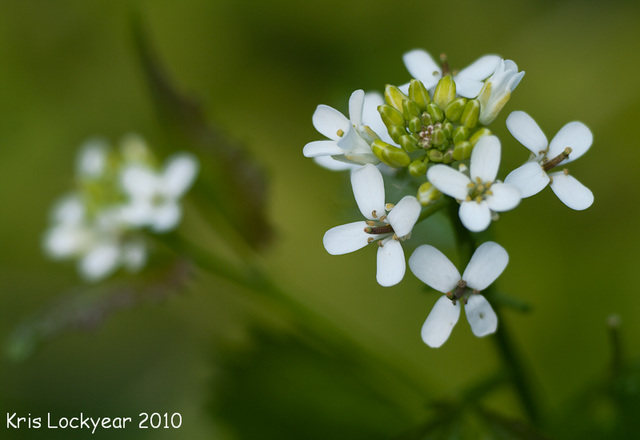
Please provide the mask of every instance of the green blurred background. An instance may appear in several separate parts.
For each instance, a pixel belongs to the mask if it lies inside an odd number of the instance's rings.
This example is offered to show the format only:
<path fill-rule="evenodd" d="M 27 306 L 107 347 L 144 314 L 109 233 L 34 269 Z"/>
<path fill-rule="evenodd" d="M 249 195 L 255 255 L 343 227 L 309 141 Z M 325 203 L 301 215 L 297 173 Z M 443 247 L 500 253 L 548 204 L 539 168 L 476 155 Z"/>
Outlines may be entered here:
<path fill-rule="evenodd" d="M 637 142 L 640 113 L 640 7 L 636 2 L 566 1 L 327 1 L 319 2 L 224 0 L 149 1 L 1 0 L 0 12 L 0 206 L 4 206 L 0 231 L 0 338 L 5 341 L 15 328 L 80 283 L 72 264 L 47 261 L 40 247 L 51 203 L 71 187 L 76 148 L 88 137 L 101 134 L 115 141 L 130 130 L 143 134 L 152 146 L 164 136 L 132 41 L 131 16 L 138 13 L 160 58 L 179 87 L 200 100 L 214 126 L 246 146 L 269 178 L 269 214 L 276 231 L 271 245 L 264 250 L 265 265 L 287 290 L 364 346 L 426 385 L 429 396 L 407 395 L 407 408 L 385 429 L 392 434 L 418 418 L 423 400 L 450 395 L 496 368 L 499 360 L 489 338 L 475 339 L 462 319 L 444 347 L 433 351 L 422 343 L 418 332 L 435 300 L 410 273 L 400 285 L 386 289 L 375 284 L 375 258 L 371 249 L 340 257 L 329 256 L 322 247 L 322 234 L 331 227 L 349 221 L 354 208 L 347 177 L 321 169 L 300 153 L 305 143 L 321 138 L 310 121 L 316 105 L 324 103 L 345 111 L 349 93 L 358 88 L 381 91 L 386 83 L 401 84 L 410 79 L 400 58 L 405 51 L 421 46 L 435 55 L 446 51 L 451 65 L 461 68 L 487 52 L 515 60 L 526 75 L 492 129 L 503 139 L 503 175 L 528 157 L 525 150 L 505 131 L 504 120 L 511 110 L 524 110 L 534 117 L 550 139 L 567 121 L 581 120 L 593 130 L 595 142 L 590 152 L 571 166 L 572 174 L 595 192 L 595 204 L 586 212 L 574 212 L 562 205 L 548 189 L 505 215 L 494 227 L 496 238 L 508 251 L 512 260 L 499 282 L 500 288 L 534 307 L 530 315 L 507 310 L 505 318 L 533 376 L 532 385 L 550 415 L 585 386 L 602 376 L 612 359 L 606 321 L 613 312 L 620 316 L 626 357 L 640 357 L 640 298 L 637 294 L 640 205 L 636 183 L 640 153 Z M 59 415 L 134 416 L 141 412 L 180 412 L 185 422 L 180 430 L 105 432 L 103 438 L 233 438 L 234 429 L 215 417 L 215 385 L 225 360 L 223 347 L 245 344 L 254 320 L 271 320 L 240 288 L 198 272 L 183 294 L 118 313 L 94 331 L 67 333 L 46 343 L 24 362 L 0 361 L 0 420 L 6 412 Z M 88 433 L 22 429 L 0 434 L 4 438 L 86 438 Z M 509 415 L 520 416 L 511 392 L 494 394 L 490 404 Z M 349 370 L 328 370 L 338 384 L 350 384 Z M 446 239 L 433 236 L 447 254 L 453 253 Z M 187 215 L 184 228 L 196 222 Z M 247 410 L 247 424 L 256 415 Z"/>

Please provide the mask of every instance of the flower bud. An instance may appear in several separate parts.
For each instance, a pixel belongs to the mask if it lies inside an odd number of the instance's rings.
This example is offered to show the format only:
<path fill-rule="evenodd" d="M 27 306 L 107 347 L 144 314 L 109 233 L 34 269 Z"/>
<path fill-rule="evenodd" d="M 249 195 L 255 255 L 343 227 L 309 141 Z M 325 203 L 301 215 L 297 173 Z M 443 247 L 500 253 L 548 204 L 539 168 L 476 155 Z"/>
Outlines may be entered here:
<path fill-rule="evenodd" d="M 449 103 L 453 101 L 456 95 L 456 86 L 454 81 L 451 75 L 446 75 L 439 80 L 435 89 L 434 93 L 433 100 L 441 109 L 445 109 Z"/>
<path fill-rule="evenodd" d="M 445 134 L 442 128 L 435 128 L 431 136 L 431 140 L 432 144 L 438 147 L 443 146 L 446 140 Z"/>
<path fill-rule="evenodd" d="M 423 113 L 426 111 L 427 106 L 431 101 L 428 91 L 421 81 L 414 79 L 410 80 L 409 93 L 409 98 L 415 102 Z"/>
<path fill-rule="evenodd" d="M 464 141 L 468 139 L 470 133 L 468 128 L 464 126 L 459 126 L 454 129 L 454 130 L 452 134 L 452 139 L 454 143 L 455 144 L 459 142 Z"/>
<path fill-rule="evenodd" d="M 432 123 L 441 122 L 444 120 L 444 113 L 442 109 L 436 104 L 433 102 L 427 106 L 427 112 L 429 116 L 431 116 Z M 424 124 L 427 125 L 431 125 L 429 124 Z"/>
<path fill-rule="evenodd" d="M 472 148 L 472 144 L 468 141 L 462 141 L 456 143 L 452 152 L 452 156 L 454 160 L 462 160 L 469 159 L 471 154 Z"/>
<path fill-rule="evenodd" d="M 415 160 L 411 162 L 408 168 L 411 175 L 415 177 L 423 177 L 426 173 L 427 169 L 427 165 L 425 164 L 423 159 L 415 159 Z"/>
<path fill-rule="evenodd" d="M 413 133 L 419 133 L 422 129 L 423 125 L 420 117 L 414 117 L 409 121 L 408 126 L 409 131 Z"/>
<path fill-rule="evenodd" d="M 469 129 L 473 129 L 477 124 L 480 111 L 480 102 L 476 99 L 472 99 L 467 102 L 465 106 L 462 114 L 460 119 L 460 123 Z"/>
<path fill-rule="evenodd" d="M 395 86 L 391 85 L 386 85 L 384 93 L 385 102 L 397 110 L 402 112 L 403 108 L 403 101 L 409 99 L 406 95 Z"/>
<path fill-rule="evenodd" d="M 389 166 L 395 168 L 400 168 L 407 167 L 411 161 L 409 155 L 401 149 L 380 140 L 375 140 L 371 146 L 373 152 L 380 161 Z"/>
<path fill-rule="evenodd" d="M 387 129 L 390 136 L 394 142 L 399 143 L 402 136 L 406 135 L 407 133 L 404 127 L 397 126 L 393 126 Z"/>
<path fill-rule="evenodd" d="M 459 97 L 450 102 L 445 109 L 445 114 L 447 119 L 453 122 L 458 122 L 463 112 L 467 100 L 463 97 Z"/>
<path fill-rule="evenodd" d="M 396 126 L 404 128 L 405 126 L 405 120 L 401 112 L 392 106 L 383 104 L 383 105 L 378 106 L 378 110 L 381 116 L 381 118 L 386 127 L 391 131 L 391 127 Z"/>
<path fill-rule="evenodd" d="M 409 153 L 416 151 L 417 151 L 418 147 L 419 138 L 417 138 L 407 134 L 404 134 L 400 139 L 399 145 L 400 144 L 402 148 L 402 149 Z"/>
<path fill-rule="evenodd" d="M 442 152 L 436 149 L 431 148 L 427 152 L 427 156 L 430 161 L 439 163 L 442 162 L 444 156 Z"/>
<path fill-rule="evenodd" d="M 409 99 L 405 99 L 402 103 L 402 110 L 404 118 L 408 121 L 415 117 L 419 118 L 422 113 L 417 104 L 413 101 Z"/>
<path fill-rule="evenodd" d="M 470 142 L 473 148 L 482 136 L 490 135 L 491 131 L 487 128 L 486 127 L 482 127 L 474 132 L 469 139 L 469 143 Z"/>
<path fill-rule="evenodd" d="M 435 188 L 430 182 L 424 182 L 419 188 L 417 192 L 417 198 L 422 206 L 427 206 L 432 204 L 439 200 L 442 196 L 442 193 Z"/>

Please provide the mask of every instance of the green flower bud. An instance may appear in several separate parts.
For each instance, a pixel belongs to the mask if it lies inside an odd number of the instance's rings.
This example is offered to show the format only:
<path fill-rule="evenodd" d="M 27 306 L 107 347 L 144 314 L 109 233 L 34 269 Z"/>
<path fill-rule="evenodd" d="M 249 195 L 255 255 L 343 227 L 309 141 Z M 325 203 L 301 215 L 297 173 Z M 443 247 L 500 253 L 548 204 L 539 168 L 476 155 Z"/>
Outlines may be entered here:
<path fill-rule="evenodd" d="M 432 144 L 438 147 L 439 147 L 445 144 L 446 138 L 444 131 L 440 128 L 435 128 L 431 136 L 431 140 Z"/>
<path fill-rule="evenodd" d="M 477 99 L 473 99 L 468 101 L 465 106 L 462 114 L 460 118 L 460 123 L 466 127 L 470 129 L 475 128 L 477 124 L 480 111 L 480 104 Z"/>
<path fill-rule="evenodd" d="M 383 105 L 378 106 L 378 110 L 381 116 L 382 120 L 390 131 L 392 126 L 398 126 L 404 128 L 405 126 L 405 120 L 401 112 L 392 106 L 383 104 Z"/>
<path fill-rule="evenodd" d="M 419 117 L 422 113 L 417 104 L 411 100 L 407 99 L 402 102 L 403 116 L 408 121 L 415 117 Z"/>
<path fill-rule="evenodd" d="M 454 149 L 453 148 L 449 148 L 444 152 L 443 159 L 443 163 L 448 164 L 452 163 L 454 160 L 453 153 Z"/>
<path fill-rule="evenodd" d="M 387 129 L 390 136 L 394 142 L 399 143 L 402 136 L 406 135 L 407 133 L 404 127 L 397 126 L 393 126 Z"/>
<path fill-rule="evenodd" d="M 433 124 L 434 122 L 433 118 L 432 117 L 429 113 L 425 112 L 421 115 L 421 118 L 423 126 L 428 126 Z"/>
<path fill-rule="evenodd" d="M 427 166 L 422 159 L 415 159 L 415 160 L 411 162 L 408 168 L 411 175 L 415 177 L 421 177 L 425 175 L 427 170 Z"/>
<path fill-rule="evenodd" d="M 406 152 L 410 153 L 418 150 L 418 142 L 416 139 L 409 135 L 406 134 L 400 138 L 400 142 L 399 142 L 401 146 Z"/>
<path fill-rule="evenodd" d="M 447 139 L 451 138 L 453 131 L 454 128 L 452 123 L 448 121 L 446 121 L 446 122 L 442 124 L 442 129 Z"/>
<path fill-rule="evenodd" d="M 451 75 L 446 75 L 439 80 L 435 89 L 434 93 L 433 100 L 441 109 L 445 109 L 448 105 L 451 102 L 455 99 L 456 93 L 456 86 L 454 81 Z"/>
<path fill-rule="evenodd" d="M 403 108 L 403 101 L 409 99 L 406 95 L 396 87 L 392 85 L 386 85 L 384 93 L 385 102 L 397 110 L 402 112 Z"/>
<path fill-rule="evenodd" d="M 426 206 L 430 205 L 438 201 L 442 197 L 442 193 L 435 188 L 430 182 L 424 182 L 418 189 L 417 194 L 417 198 L 421 205 Z"/>
<path fill-rule="evenodd" d="M 419 133 L 422 129 L 423 125 L 420 117 L 414 117 L 409 121 L 408 128 L 410 132 L 415 133 Z"/>
<path fill-rule="evenodd" d="M 454 130 L 452 134 L 452 139 L 454 143 L 455 144 L 467 140 L 469 137 L 470 132 L 468 128 L 464 126 L 459 126 L 454 129 Z"/>
<path fill-rule="evenodd" d="M 453 122 L 458 122 L 463 112 L 467 99 L 463 98 L 464 97 L 460 97 L 455 99 L 448 104 L 445 109 L 445 115 L 447 119 Z"/>
<path fill-rule="evenodd" d="M 441 122 L 444 120 L 444 113 L 442 109 L 436 104 L 433 102 L 427 106 L 427 112 L 429 116 L 431 116 L 432 123 Z M 424 124 L 427 125 L 432 125 L 430 124 Z"/>
<path fill-rule="evenodd" d="M 431 101 L 429 93 L 421 81 L 415 79 L 411 79 L 409 89 L 409 98 L 415 102 L 418 106 L 422 112 L 426 111 L 427 106 Z"/>
<path fill-rule="evenodd" d="M 471 152 L 473 147 L 469 141 L 462 141 L 455 144 L 452 154 L 453 159 L 458 160 L 464 160 L 470 158 Z"/>
<path fill-rule="evenodd" d="M 474 147 L 478 141 L 482 136 L 489 135 L 491 134 L 491 132 L 488 128 L 484 127 L 482 127 L 473 133 L 469 139 L 469 143 L 470 142 L 472 147 Z"/>
<path fill-rule="evenodd" d="M 406 167 L 410 164 L 411 160 L 408 154 L 401 149 L 380 140 L 376 140 L 371 145 L 373 153 L 380 161 L 393 168 L 401 168 Z"/>
<path fill-rule="evenodd" d="M 430 161 L 440 163 L 438 162 L 442 162 L 444 156 L 442 152 L 436 149 L 429 149 L 427 152 L 427 156 Z"/>

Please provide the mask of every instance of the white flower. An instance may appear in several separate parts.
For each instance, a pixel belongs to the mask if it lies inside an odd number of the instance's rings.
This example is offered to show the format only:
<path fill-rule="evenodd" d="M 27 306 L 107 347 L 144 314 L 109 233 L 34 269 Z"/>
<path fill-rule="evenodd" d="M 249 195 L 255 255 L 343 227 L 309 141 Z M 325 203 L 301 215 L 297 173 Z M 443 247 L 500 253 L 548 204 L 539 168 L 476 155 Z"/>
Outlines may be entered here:
<path fill-rule="evenodd" d="M 497 116 L 500 111 L 508 101 L 512 92 L 520 82 L 525 73 L 524 71 L 519 72 L 516 63 L 511 60 L 500 60 L 500 61 L 495 71 L 490 78 L 486 80 L 477 98 L 480 103 L 480 109 L 479 122 L 484 125 L 490 124 Z"/>
<path fill-rule="evenodd" d="M 139 164 L 126 166 L 120 175 L 122 188 L 129 199 L 129 203 L 122 207 L 122 216 L 125 221 L 137 227 L 148 226 L 155 232 L 164 232 L 175 228 L 181 217 L 181 208 L 178 202 L 180 197 L 190 188 L 196 176 L 198 168 L 198 163 L 196 158 L 190 154 L 180 153 L 168 159 L 166 166 L 160 173 L 147 166 Z"/>
<path fill-rule="evenodd" d="M 420 214 L 421 206 L 414 196 L 406 196 L 394 207 L 385 204 L 385 192 L 382 174 L 375 166 L 368 164 L 352 172 L 351 179 L 354 195 L 358 207 L 362 214 L 367 220 L 347 224 L 335 227 L 326 232 L 323 238 L 324 247 L 331 255 L 339 255 L 349 253 L 357 250 L 376 240 L 380 240 L 377 255 L 377 282 L 383 286 L 391 286 L 401 282 L 406 269 L 405 257 L 399 240 L 409 236 Z M 385 211 L 390 208 L 389 213 Z"/>
<path fill-rule="evenodd" d="M 507 175 L 504 181 L 519 188 L 523 198 L 529 197 L 536 194 L 550 184 L 552 190 L 565 205 L 575 210 L 583 210 L 591 206 L 594 200 L 593 193 L 575 178 L 569 174 L 567 168 L 561 171 L 549 172 L 555 167 L 566 164 L 582 156 L 590 147 L 593 141 L 593 136 L 590 130 L 581 122 L 570 122 L 563 126 L 549 144 L 545 135 L 533 119 L 523 111 L 515 111 L 510 114 L 506 121 L 508 130 L 518 141 L 533 153 L 532 159 Z"/>
<path fill-rule="evenodd" d="M 97 179 L 103 176 L 108 164 L 109 147 L 107 142 L 103 139 L 99 138 L 95 138 L 89 140 L 83 144 L 77 157 L 76 168 L 76 173 L 81 177 L 92 179 Z"/>
<path fill-rule="evenodd" d="M 427 172 L 427 178 L 439 191 L 460 201 L 459 216 L 463 225 L 471 231 L 477 232 L 485 230 L 491 222 L 493 212 L 501 212 L 511 210 L 517 206 L 521 197 L 518 189 L 514 186 L 496 181 L 500 158 L 500 142 L 496 136 L 482 136 L 471 153 L 470 164 L 470 178 L 465 174 L 446 165 L 438 164 L 429 168 Z"/>
<path fill-rule="evenodd" d="M 371 149 L 370 144 L 380 136 L 369 127 L 369 123 L 382 133 L 387 132 L 376 109 L 378 105 L 382 104 L 382 97 L 378 94 L 365 94 L 363 90 L 356 90 L 351 96 L 349 102 L 349 119 L 337 110 L 325 105 L 319 105 L 313 115 L 313 125 L 320 133 L 331 140 L 314 141 L 305 145 L 303 151 L 304 157 L 313 157 L 330 156 L 335 159 L 361 165 L 369 163 L 376 164 L 380 162 Z"/>
<path fill-rule="evenodd" d="M 448 258 L 437 249 L 429 245 L 419 246 L 409 259 L 409 266 L 416 277 L 429 286 L 445 294 L 436 303 L 422 327 L 421 335 L 424 342 L 434 348 L 440 347 L 448 338 L 459 317 L 461 308 L 459 302 L 465 303 L 465 312 L 473 333 L 476 337 L 482 337 L 495 332 L 497 328 L 497 317 L 486 298 L 478 293 L 493 283 L 504 270 L 508 262 L 508 253 L 496 242 L 485 242 L 476 249 L 462 276 Z"/>
<path fill-rule="evenodd" d="M 501 58 L 496 55 L 485 55 L 457 73 L 453 77 L 456 87 L 456 93 L 460 96 L 467 98 L 475 98 L 483 87 L 483 81 L 493 73 Z M 416 49 L 404 54 L 403 60 L 408 71 L 414 78 L 421 81 L 428 90 L 434 89 L 442 75 L 442 69 L 439 64 L 435 62 L 428 52 L 421 49 Z"/>

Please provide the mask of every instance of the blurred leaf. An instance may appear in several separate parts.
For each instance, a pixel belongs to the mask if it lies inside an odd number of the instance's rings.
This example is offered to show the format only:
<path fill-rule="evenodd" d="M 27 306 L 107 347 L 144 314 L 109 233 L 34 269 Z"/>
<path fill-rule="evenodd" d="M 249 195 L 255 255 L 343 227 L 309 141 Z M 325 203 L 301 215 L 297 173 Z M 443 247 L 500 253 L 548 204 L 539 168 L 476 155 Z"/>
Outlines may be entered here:
<path fill-rule="evenodd" d="M 91 330 L 97 328 L 113 315 L 122 310 L 130 309 L 143 303 L 163 301 L 169 296 L 181 290 L 189 278 L 191 264 L 183 260 L 173 260 L 169 263 L 161 265 L 154 270 L 146 270 L 149 276 L 129 277 L 120 281 L 79 287 L 69 294 L 59 298 L 16 328 L 10 336 L 5 349 L 6 355 L 14 361 L 21 361 L 29 357 L 38 346 L 67 332 L 82 330 Z"/>
<path fill-rule="evenodd" d="M 268 185 L 263 171 L 260 166 L 251 159 L 243 147 L 222 134 L 219 129 L 208 123 L 206 115 L 198 102 L 182 93 L 168 75 L 149 42 L 140 19 L 135 15 L 133 22 L 133 33 L 138 56 L 158 114 L 169 134 L 180 148 L 189 148 L 201 158 L 201 171 L 199 179 L 202 187 L 206 187 L 207 191 L 198 191 L 198 185 L 193 189 L 201 199 L 199 206 L 207 208 L 210 219 L 216 219 L 221 212 L 226 219 L 252 248 L 260 248 L 268 243 L 272 233 L 266 212 Z"/>
<path fill-rule="evenodd" d="M 213 385 L 214 401 L 211 407 L 215 418 L 229 426 L 237 439 L 284 439 L 327 440 L 388 439 L 409 423 L 407 415 L 381 393 L 385 385 L 372 382 L 367 375 L 340 359 L 304 344 L 290 336 L 268 334 L 255 332 L 251 348 L 224 353 L 222 370 Z"/>

